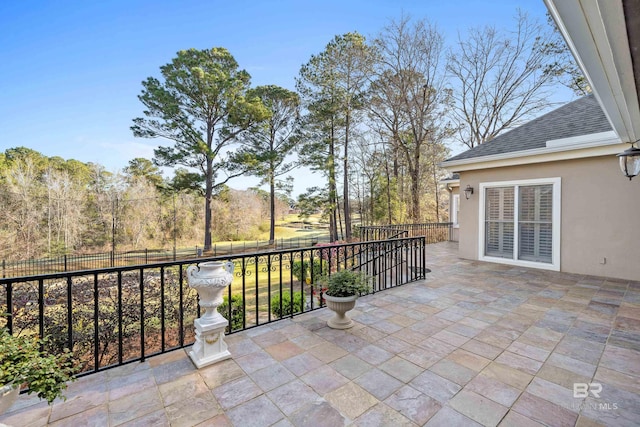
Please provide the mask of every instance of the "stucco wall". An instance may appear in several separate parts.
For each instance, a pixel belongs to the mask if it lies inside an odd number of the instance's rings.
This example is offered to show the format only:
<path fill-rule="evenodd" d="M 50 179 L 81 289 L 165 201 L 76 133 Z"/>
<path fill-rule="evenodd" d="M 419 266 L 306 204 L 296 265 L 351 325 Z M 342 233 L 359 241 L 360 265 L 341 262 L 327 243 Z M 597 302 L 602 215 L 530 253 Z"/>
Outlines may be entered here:
<path fill-rule="evenodd" d="M 582 274 L 636 280 L 640 280 L 640 176 L 631 181 L 622 176 L 615 156 L 593 158 L 464 172 L 460 172 L 460 189 L 470 185 L 477 191 L 467 201 L 463 195 L 460 201 L 460 256 L 469 259 L 478 259 L 479 201 L 479 184 L 485 182 L 506 181 L 541 178 L 561 177 L 562 212 L 561 231 L 561 254 L 560 265 L 561 271 Z"/>
<path fill-rule="evenodd" d="M 448 206 L 449 214 L 448 221 L 453 223 L 453 215 L 454 205 L 453 201 L 454 195 L 459 195 L 460 191 L 459 184 L 458 183 L 450 185 L 448 188 L 449 192 L 449 208 Z M 458 223 L 453 225 L 451 236 L 451 241 L 459 241 L 459 218 Z"/>

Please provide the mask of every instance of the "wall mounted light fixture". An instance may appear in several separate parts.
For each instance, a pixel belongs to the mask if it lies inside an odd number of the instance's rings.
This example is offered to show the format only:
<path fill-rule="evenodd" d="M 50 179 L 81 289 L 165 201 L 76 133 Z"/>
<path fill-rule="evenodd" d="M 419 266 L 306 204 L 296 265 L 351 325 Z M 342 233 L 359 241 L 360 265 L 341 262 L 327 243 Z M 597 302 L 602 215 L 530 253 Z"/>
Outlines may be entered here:
<path fill-rule="evenodd" d="M 465 195 L 465 199 L 466 197 L 467 201 L 474 192 L 474 188 L 469 185 L 468 184 L 464 191 Z"/>
<path fill-rule="evenodd" d="M 620 167 L 624 175 L 630 180 L 634 177 L 640 174 L 640 149 L 634 147 L 632 143 L 630 148 L 616 155 L 619 157 Z"/>

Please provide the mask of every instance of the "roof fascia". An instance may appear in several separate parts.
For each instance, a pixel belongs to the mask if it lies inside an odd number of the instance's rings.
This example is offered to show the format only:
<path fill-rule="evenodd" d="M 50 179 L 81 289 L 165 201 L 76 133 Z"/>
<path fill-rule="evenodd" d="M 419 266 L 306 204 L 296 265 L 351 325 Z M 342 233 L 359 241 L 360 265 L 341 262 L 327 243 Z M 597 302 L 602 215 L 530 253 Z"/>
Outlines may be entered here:
<path fill-rule="evenodd" d="M 622 142 L 617 138 L 606 145 L 601 142 L 588 144 L 547 148 L 536 149 L 493 155 L 453 161 L 445 161 L 439 165 L 451 172 L 458 172 L 499 167 L 514 166 L 593 157 L 614 155 L 628 148 L 627 144 Z"/>
<path fill-rule="evenodd" d="M 544 0 L 548 10 L 566 41 L 578 64 L 588 80 L 595 95 L 613 128 L 623 142 L 632 142 L 640 139 L 640 109 L 635 82 L 623 9 L 622 0 Z"/>

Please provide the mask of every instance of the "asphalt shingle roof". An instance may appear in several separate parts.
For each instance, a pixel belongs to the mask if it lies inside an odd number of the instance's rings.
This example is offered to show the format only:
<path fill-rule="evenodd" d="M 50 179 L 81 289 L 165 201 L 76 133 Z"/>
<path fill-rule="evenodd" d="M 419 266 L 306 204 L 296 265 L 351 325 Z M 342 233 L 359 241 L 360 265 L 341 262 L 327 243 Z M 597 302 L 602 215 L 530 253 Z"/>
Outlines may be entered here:
<path fill-rule="evenodd" d="M 546 141 L 596 133 L 610 131 L 612 128 L 599 104 L 593 95 L 588 95 L 564 105 L 529 122 L 495 137 L 494 139 L 450 158 L 445 161 L 452 161 L 476 158 L 493 155 L 537 149 L 546 147 Z"/>

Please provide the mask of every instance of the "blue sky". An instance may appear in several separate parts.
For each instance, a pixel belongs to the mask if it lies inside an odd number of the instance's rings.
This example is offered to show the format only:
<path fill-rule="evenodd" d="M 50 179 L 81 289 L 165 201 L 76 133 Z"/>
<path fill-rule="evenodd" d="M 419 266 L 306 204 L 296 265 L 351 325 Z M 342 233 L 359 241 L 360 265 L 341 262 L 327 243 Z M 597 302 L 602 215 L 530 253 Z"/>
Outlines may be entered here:
<path fill-rule="evenodd" d="M 142 106 L 137 97 L 142 87 L 141 82 L 149 76 L 160 76 L 159 67 L 169 62 L 179 49 L 225 47 L 251 75 L 253 85 L 275 84 L 294 90 L 294 80 L 300 68 L 312 55 L 320 52 L 335 35 L 354 30 L 372 38 L 392 19 L 397 19 L 404 13 L 416 18 L 427 18 L 438 25 L 450 45 L 454 42 L 459 31 L 463 33 L 471 26 L 510 24 L 517 7 L 542 20 L 546 9 L 542 0 L 441 0 L 391 1 L 371 0 L 313 1 L 309 0 L 227 1 L 55 1 L 3 0 L 0 5 L 0 150 L 24 145 L 47 155 L 101 163 L 110 171 L 121 169 L 134 157 L 151 157 L 159 141 L 134 138 L 129 129 L 132 119 L 142 115 Z M 250 179 L 230 184 L 237 189 L 253 183 Z M 296 193 L 305 189 L 298 183 Z"/>

